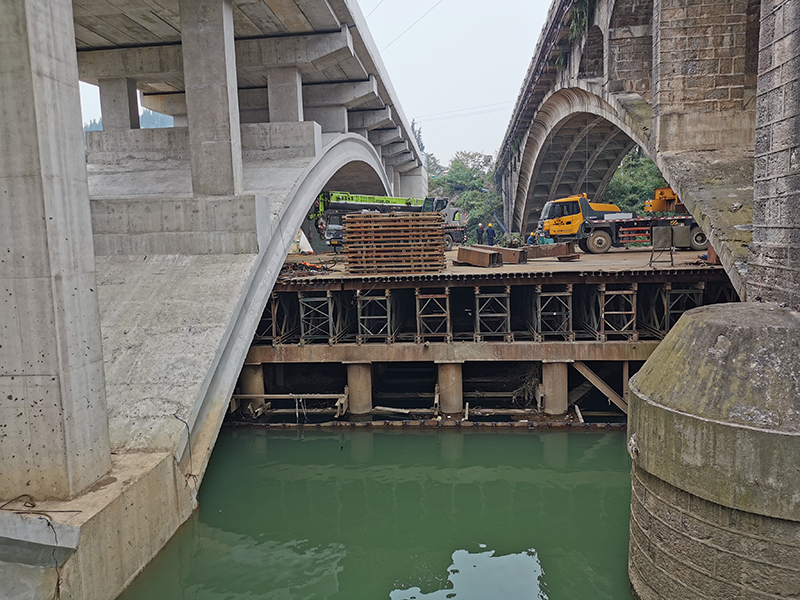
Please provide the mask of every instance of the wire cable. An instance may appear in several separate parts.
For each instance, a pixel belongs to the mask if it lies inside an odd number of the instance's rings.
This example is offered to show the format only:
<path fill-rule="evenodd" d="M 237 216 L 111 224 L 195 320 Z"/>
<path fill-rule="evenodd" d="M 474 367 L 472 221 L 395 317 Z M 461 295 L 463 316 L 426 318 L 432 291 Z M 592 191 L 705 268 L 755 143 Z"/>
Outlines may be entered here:
<path fill-rule="evenodd" d="M 433 113 L 414 117 L 418 119 L 444 116 L 452 114 L 488 108 L 512 107 L 515 103 L 511 102 L 503 102 L 501 103 L 497 103 L 459 109 L 437 113 Z"/>
<path fill-rule="evenodd" d="M 383 48 L 379 51 L 381 52 L 385 51 L 389 47 L 406 33 L 418 23 L 434 9 L 445 0 L 439 0 L 436 4 L 427 11 L 399 35 Z"/>
<path fill-rule="evenodd" d="M 377 8 L 386 0 L 380 0 L 376 6 L 367 14 L 367 18 L 373 14 Z"/>

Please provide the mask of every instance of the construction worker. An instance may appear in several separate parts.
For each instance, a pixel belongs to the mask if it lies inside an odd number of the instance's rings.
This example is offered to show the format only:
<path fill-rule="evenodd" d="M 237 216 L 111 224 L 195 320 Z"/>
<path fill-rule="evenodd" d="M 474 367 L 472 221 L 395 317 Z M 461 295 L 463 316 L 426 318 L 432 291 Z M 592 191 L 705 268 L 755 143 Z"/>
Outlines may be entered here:
<path fill-rule="evenodd" d="M 491 223 L 489 223 L 486 230 L 487 240 L 489 246 L 493 246 L 494 245 L 495 237 L 495 231 Z"/>
<path fill-rule="evenodd" d="M 483 239 L 484 231 L 483 225 L 480 221 L 477 228 L 477 242 L 479 246 L 483 243 Z"/>
<path fill-rule="evenodd" d="M 536 243 L 534 234 L 536 233 L 532 231 L 529 235 L 526 241 L 526 245 L 535 245 Z"/>

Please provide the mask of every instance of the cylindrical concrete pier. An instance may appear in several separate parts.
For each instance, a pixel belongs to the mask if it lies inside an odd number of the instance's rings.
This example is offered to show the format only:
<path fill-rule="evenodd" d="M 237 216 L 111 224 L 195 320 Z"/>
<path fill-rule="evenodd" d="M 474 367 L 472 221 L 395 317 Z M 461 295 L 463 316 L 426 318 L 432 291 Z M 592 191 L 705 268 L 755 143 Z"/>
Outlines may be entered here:
<path fill-rule="evenodd" d="M 440 399 L 440 410 L 446 415 L 455 415 L 464 412 L 463 396 L 462 363 L 441 363 L 436 366 L 438 366 L 438 380 Z"/>
<path fill-rule="evenodd" d="M 265 385 L 262 365 L 243 365 L 240 377 L 240 388 L 242 394 L 246 394 L 261 395 L 265 394 Z"/>
<path fill-rule="evenodd" d="M 372 367 L 370 363 L 354 363 L 352 364 L 347 364 L 347 374 L 349 394 L 349 411 L 351 415 L 360 416 L 371 414 L 372 408 Z"/>
<path fill-rule="evenodd" d="M 633 459 L 629 570 L 632 586 L 640 600 L 799 597 L 800 483 L 797 469 L 800 459 L 800 314 L 775 304 L 719 304 L 686 312 L 630 384 L 629 451 Z"/>
<path fill-rule="evenodd" d="M 568 371 L 569 367 L 568 363 L 559 362 L 555 363 L 549 363 L 545 362 L 542 366 L 542 381 L 544 388 L 544 413 L 550 415 L 560 415 L 566 413 L 568 409 Z"/>

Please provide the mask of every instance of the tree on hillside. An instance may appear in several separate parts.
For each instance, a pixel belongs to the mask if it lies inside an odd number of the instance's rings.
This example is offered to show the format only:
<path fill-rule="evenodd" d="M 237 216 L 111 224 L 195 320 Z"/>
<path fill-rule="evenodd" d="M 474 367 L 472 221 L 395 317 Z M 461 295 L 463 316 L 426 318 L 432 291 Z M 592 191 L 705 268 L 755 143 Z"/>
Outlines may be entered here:
<path fill-rule="evenodd" d="M 469 215 L 467 227 L 469 241 L 473 242 L 477 239 L 475 232 L 480 221 L 485 226 L 493 220 L 492 212 L 502 213 L 502 200 L 494 180 L 493 160 L 491 156 L 477 152 L 460 151 L 455 154 L 448 166 L 439 174 L 434 175 L 429 167 L 429 194 L 449 197 L 454 203 Z"/>
<path fill-rule="evenodd" d="M 667 185 L 660 171 L 653 161 L 643 155 L 640 148 L 636 147 L 627 154 L 614 174 L 603 196 L 602 201 L 619 206 L 621 210 L 643 213 L 645 199 L 653 199 L 654 189 Z"/>

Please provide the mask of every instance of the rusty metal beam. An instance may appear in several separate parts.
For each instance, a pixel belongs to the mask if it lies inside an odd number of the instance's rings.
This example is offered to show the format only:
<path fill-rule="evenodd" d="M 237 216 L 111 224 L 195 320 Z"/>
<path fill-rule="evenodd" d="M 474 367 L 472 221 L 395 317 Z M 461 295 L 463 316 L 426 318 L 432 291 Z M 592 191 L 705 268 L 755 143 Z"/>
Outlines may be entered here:
<path fill-rule="evenodd" d="M 577 370 L 612 402 L 622 410 L 626 415 L 628 412 L 628 403 L 621 397 L 587 366 L 580 361 L 575 361 L 572 364 Z"/>
<path fill-rule="evenodd" d="M 267 363 L 327 363 L 415 362 L 424 361 L 438 362 L 501 361 L 646 361 L 659 344 L 657 340 L 632 342 L 625 341 L 535 342 L 518 341 L 512 344 L 503 342 L 459 343 L 430 342 L 427 346 L 414 343 L 374 344 L 338 344 L 334 346 L 319 344 L 300 346 L 292 345 L 272 346 L 262 345 L 250 347 L 245 364 L 252 365 Z"/>

